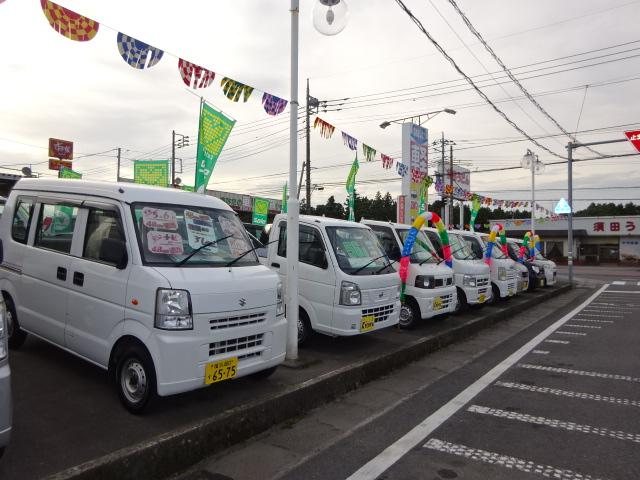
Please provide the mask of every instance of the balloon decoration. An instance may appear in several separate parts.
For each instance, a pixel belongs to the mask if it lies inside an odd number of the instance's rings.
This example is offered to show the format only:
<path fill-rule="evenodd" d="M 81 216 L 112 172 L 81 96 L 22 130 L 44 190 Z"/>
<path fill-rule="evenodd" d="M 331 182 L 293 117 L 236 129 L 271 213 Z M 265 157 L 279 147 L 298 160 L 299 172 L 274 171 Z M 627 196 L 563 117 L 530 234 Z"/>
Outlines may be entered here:
<path fill-rule="evenodd" d="M 430 212 L 424 212 L 416 218 L 405 240 L 400 263 L 399 275 L 402 283 L 400 297 L 401 301 L 404 301 L 410 261 L 410 257 L 419 231 L 425 223 L 431 221 L 436 227 L 443 245 L 442 252 L 446 265 L 452 267 L 451 255 L 451 251 L 448 234 L 444 225 L 441 219 L 436 213 Z"/>
<path fill-rule="evenodd" d="M 487 265 L 492 265 L 492 252 L 494 247 L 496 243 L 496 239 L 499 231 L 503 227 L 499 224 L 492 226 L 489 234 L 489 238 L 486 247 L 484 260 Z"/>
<path fill-rule="evenodd" d="M 162 50 L 153 47 L 143 42 L 119 32 L 117 38 L 117 43 L 118 49 L 124 61 L 132 67 L 138 69 L 150 68 L 157 64 L 161 59 L 164 53 Z"/>
<path fill-rule="evenodd" d="M 541 252 L 541 243 L 539 235 L 535 234 L 537 235 L 534 235 L 533 244 L 534 242 L 535 251 L 540 252 Z"/>
<path fill-rule="evenodd" d="M 507 256 L 509 255 L 508 252 L 506 233 L 506 232 L 502 224 L 497 224 L 498 227 L 499 225 L 499 230 L 501 249 L 503 253 Z"/>
<path fill-rule="evenodd" d="M 470 217 L 469 228 L 471 232 L 475 231 L 475 222 L 477 218 L 481 205 L 480 201 L 476 198 L 474 198 L 473 201 L 473 205 Z"/>
<path fill-rule="evenodd" d="M 529 256 L 531 256 L 531 249 L 530 251 L 531 245 L 531 239 L 532 233 L 530 232 L 526 232 L 523 238 L 522 246 L 521 250 L 521 254 L 523 254 L 523 256 L 526 256 L 528 250 Z M 524 253 L 523 251 L 524 248 Z"/>
<path fill-rule="evenodd" d="M 98 32 L 99 27 L 99 23 L 86 17 L 80 15 L 55 3 L 48 0 L 41 0 L 41 6 L 44 14 L 53 29 L 62 35 L 72 40 L 82 42 L 92 40 Z"/>

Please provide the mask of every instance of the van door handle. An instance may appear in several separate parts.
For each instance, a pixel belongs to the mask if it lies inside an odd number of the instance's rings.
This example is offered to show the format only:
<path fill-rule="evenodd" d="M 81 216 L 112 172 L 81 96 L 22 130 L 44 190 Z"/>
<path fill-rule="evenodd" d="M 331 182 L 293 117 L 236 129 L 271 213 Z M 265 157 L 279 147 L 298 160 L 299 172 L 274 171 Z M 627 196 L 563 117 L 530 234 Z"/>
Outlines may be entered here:
<path fill-rule="evenodd" d="M 74 284 L 79 286 L 83 286 L 84 280 L 84 274 L 80 272 L 74 272 L 73 278 L 73 282 Z"/>
<path fill-rule="evenodd" d="M 280 268 L 280 264 L 275 262 L 274 262 L 270 265 L 273 267 Z"/>
<path fill-rule="evenodd" d="M 66 281 L 67 275 L 67 269 L 63 267 L 58 267 L 57 270 L 57 279 L 62 281 Z"/>

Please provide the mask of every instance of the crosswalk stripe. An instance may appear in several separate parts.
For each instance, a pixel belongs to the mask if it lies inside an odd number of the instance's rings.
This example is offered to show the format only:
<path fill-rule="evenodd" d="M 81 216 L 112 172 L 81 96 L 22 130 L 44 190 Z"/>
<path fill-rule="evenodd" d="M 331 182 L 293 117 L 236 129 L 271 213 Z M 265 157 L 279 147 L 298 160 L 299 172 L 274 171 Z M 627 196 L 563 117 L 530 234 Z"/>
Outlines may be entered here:
<path fill-rule="evenodd" d="M 626 283 L 626 281 L 613 281 L 612 284 L 615 285 L 625 285 Z"/>
<path fill-rule="evenodd" d="M 623 375 L 589 371 L 585 371 L 540 365 L 519 363 L 517 366 L 520 368 L 552 372 L 557 373 L 563 373 L 581 376 L 586 376 L 590 377 L 625 381 L 629 382 L 640 383 L 640 378 Z"/>
<path fill-rule="evenodd" d="M 589 322 L 600 323 L 606 323 L 611 324 L 615 322 L 611 320 L 606 320 L 588 319 L 574 318 L 573 321 Z"/>
<path fill-rule="evenodd" d="M 583 328 L 596 329 L 600 329 L 603 327 L 599 326 L 582 325 L 572 324 L 565 324 L 565 327 Z"/>
<path fill-rule="evenodd" d="M 582 332 L 578 332 L 562 331 L 557 331 L 553 333 L 565 335 L 582 336 L 586 336 L 587 334 Z"/>

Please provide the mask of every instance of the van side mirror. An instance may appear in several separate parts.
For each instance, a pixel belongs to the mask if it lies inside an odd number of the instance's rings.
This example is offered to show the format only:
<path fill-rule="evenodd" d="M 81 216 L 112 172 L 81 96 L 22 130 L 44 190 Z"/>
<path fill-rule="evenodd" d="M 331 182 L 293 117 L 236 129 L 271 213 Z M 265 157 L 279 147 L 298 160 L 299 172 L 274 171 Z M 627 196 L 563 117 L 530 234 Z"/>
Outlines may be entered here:
<path fill-rule="evenodd" d="M 128 263 L 128 256 L 125 243 L 123 240 L 110 238 L 104 238 L 102 241 L 100 251 L 100 259 L 107 263 L 112 264 L 119 270 L 125 269 Z"/>

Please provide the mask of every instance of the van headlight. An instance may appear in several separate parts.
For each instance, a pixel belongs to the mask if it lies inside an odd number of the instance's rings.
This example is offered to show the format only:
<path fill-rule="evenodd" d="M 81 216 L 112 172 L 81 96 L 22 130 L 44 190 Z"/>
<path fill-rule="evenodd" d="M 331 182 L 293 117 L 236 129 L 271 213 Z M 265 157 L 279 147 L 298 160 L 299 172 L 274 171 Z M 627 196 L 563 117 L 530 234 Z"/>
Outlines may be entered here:
<path fill-rule="evenodd" d="M 6 315 L 6 309 L 4 301 L 0 300 L 0 361 L 6 358 L 8 354 L 8 329 Z"/>
<path fill-rule="evenodd" d="M 156 302 L 155 327 L 159 329 L 168 330 L 189 330 L 193 329 L 193 321 L 190 296 L 189 292 L 185 290 L 162 289 L 158 289 L 157 293 Z"/>
<path fill-rule="evenodd" d="M 281 282 L 279 282 L 277 286 L 277 302 L 276 315 L 279 316 L 284 315 L 285 311 L 283 297 L 283 287 Z"/>
<path fill-rule="evenodd" d="M 415 287 L 425 289 L 431 289 L 435 288 L 435 281 L 434 277 L 430 276 L 418 275 L 415 280 Z"/>
<path fill-rule="evenodd" d="M 505 267 L 499 267 L 498 270 L 498 280 L 501 281 L 506 281 L 507 279 L 507 272 Z"/>
<path fill-rule="evenodd" d="M 340 305 L 353 306 L 361 305 L 362 299 L 361 292 L 358 285 L 354 283 L 346 281 L 342 281 L 341 285 L 340 298 Z"/>
<path fill-rule="evenodd" d="M 400 298 L 401 290 L 401 286 L 399 285 L 398 284 L 396 292 L 395 297 L 396 300 Z"/>
<path fill-rule="evenodd" d="M 463 277 L 463 286 L 474 287 L 476 287 L 476 277 L 472 275 L 464 274 Z"/>

